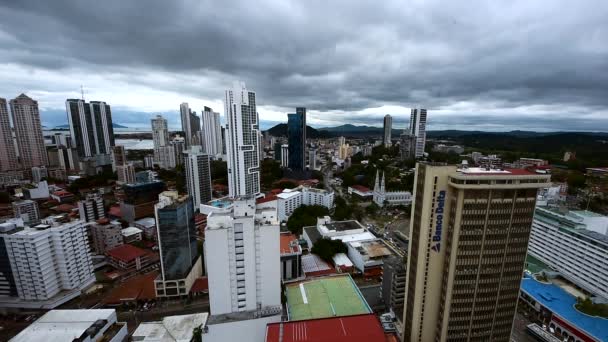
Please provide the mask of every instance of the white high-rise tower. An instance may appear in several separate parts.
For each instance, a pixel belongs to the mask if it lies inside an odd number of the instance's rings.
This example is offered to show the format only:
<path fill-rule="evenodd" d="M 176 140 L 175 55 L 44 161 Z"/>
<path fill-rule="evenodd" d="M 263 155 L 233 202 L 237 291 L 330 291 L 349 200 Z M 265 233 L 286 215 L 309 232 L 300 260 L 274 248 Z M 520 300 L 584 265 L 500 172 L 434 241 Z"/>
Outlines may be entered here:
<path fill-rule="evenodd" d="M 155 119 L 151 119 L 152 132 L 154 145 L 154 162 L 162 168 L 166 169 L 175 167 L 177 163 L 175 150 L 173 145 L 169 143 L 169 137 L 167 120 L 160 115 L 157 115 Z"/>
<path fill-rule="evenodd" d="M 212 157 L 216 159 L 221 157 L 223 148 L 222 145 L 220 114 L 205 106 L 202 115 L 201 141 L 204 151 Z"/>
<path fill-rule="evenodd" d="M 212 188 L 210 166 L 210 158 L 208 154 L 203 153 L 201 146 L 195 145 L 190 150 L 184 151 L 184 157 L 186 176 L 187 190 L 193 201 L 194 205 L 195 211 L 199 209 L 201 203 L 205 203 L 211 200 L 212 194 Z"/>
<path fill-rule="evenodd" d="M 416 137 L 415 152 L 415 157 L 417 158 L 423 156 L 425 148 L 426 134 L 426 129 L 427 113 L 426 109 L 411 109 L 410 126 L 410 135 Z"/>
<path fill-rule="evenodd" d="M 390 147 L 391 145 L 392 122 L 392 116 L 387 114 L 384 118 L 384 127 L 383 125 L 384 130 L 383 141 L 383 145 L 386 147 Z"/>
<path fill-rule="evenodd" d="M 256 97 L 255 92 L 247 90 L 243 82 L 235 82 L 232 89 L 226 90 L 225 95 L 225 110 L 227 121 L 227 135 L 226 140 L 227 146 L 229 197 L 235 197 L 251 195 L 257 195 L 260 191 L 259 150 L 258 131 L 259 133 L 258 118 L 258 114 L 256 110 Z"/>

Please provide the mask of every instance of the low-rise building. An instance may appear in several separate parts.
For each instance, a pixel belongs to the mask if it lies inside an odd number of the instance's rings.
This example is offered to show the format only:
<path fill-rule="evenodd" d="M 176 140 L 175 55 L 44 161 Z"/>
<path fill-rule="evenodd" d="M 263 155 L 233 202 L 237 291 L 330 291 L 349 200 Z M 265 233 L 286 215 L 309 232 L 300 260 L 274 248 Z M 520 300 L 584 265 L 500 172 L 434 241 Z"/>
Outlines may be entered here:
<path fill-rule="evenodd" d="M 301 185 L 293 189 L 286 189 L 277 195 L 277 208 L 279 220 L 283 221 L 287 220 L 294 210 L 303 205 L 316 205 L 323 206 L 330 209 L 334 206 L 334 192 L 321 189 L 313 188 Z"/>
<path fill-rule="evenodd" d="M 295 235 L 288 232 L 282 232 L 280 236 L 280 247 L 281 269 L 281 277 L 283 282 L 287 282 L 296 281 L 304 278 L 304 274 L 302 268 L 302 250 L 299 244 L 298 238 Z"/>
<path fill-rule="evenodd" d="M 385 173 L 382 174 L 382 178 L 379 177 L 379 172 L 377 171 L 375 184 L 373 194 L 373 200 L 375 204 L 381 207 L 385 205 L 410 205 L 412 201 L 412 196 L 411 192 L 407 191 L 386 191 L 385 182 L 386 180 Z"/>
<path fill-rule="evenodd" d="M 60 203 L 68 202 L 72 202 L 75 198 L 74 194 L 73 194 L 68 191 L 62 190 L 58 190 L 60 191 L 56 191 L 51 194 L 51 198 L 55 200 Z"/>
<path fill-rule="evenodd" d="M 329 216 L 325 216 L 325 217 L 317 219 L 317 225 L 313 226 L 303 227 L 303 233 L 302 237 L 306 240 L 309 250 L 317 240 L 323 238 L 334 239 L 338 239 L 345 243 L 353 241 L 361 241 L 374 239 L 377 238 L 362 225 L 362 224 L 355 220 L 341 221 L 332 221 Z"/>
<path fill-rule="evenodd" d="M 161 321 L 147 322 L 141 322 L 131 337 L 133 341 L 150 342 L 187 342 L 194 341 L 194 333 L 196 329 L 205 330 L 209 313 L 195 313 L 195 314 L 168 316 L 163 317 Z"/>
<path fill-rule="evenodd" d="M 608 167 L 600 167 L 596 168 L 587 168 L 586 171 L 587 176 L 597 178 L 604 178 L 608 177 Z"/>
<path fill-rule="evenodd" d="M 380 239 L 370 239 L 372 240 L 357 241 L 353 241 L 346 243 L 348 250 L 348 256 L 359 272 L 363 273 L 366 277 L 379 276 L 382 274 L 382 267 L 386 258 L 393 256 L 393 254 L 385 243 Z"/>
<path fill-rule="evenodd" d="M 360 185 L 354 185 L 349 187 L 348 188 L 347 190 L 349 195 L 353 195 L 358 197 L 359 199 L 366 200 L 372 199 L 374 194 L 372 190 L 364 186 Z"/>
<path fill-rule="evenodd" d="M 138 228 L 134 227 L 127 227 L 129 228 L 122 229 L 121 232 L 122 238 L 124 243 L 130 243 L 143 240 L 142 239 L 142 230 Z"/>
<path fill-rule="evenodd" d="M 144 235 L 146 239 L 151 240 L 156 240 L 157 238 L 156 225 L 156 221 L 154 217 L 147 217 L 135 221 L 134 226 L 142 230 Z"/>
<path fill-rule="evenodd" d="M 12 202 L 14 217 L 22 219 L 25 224 L 34 225 L 40 222 L 40 213 L 38 205 L 35 201 L 29 200 L 18 201 Z"/>
<path fill-rule="evenodd" d="M 129 244 L 124 244 L 105 252 L 108 258 L 108 262 L 111 266 L 124 273 L 131 274 L 147 269 L 158 261 L 158 258 L 152 253 Z"/>
<path fill-rule="evenodd" d="M 73 310 L 52 310 L 46 313 L 10 340 L 12 342 L 51 341 L 93 342 L 93 341 L 116 342 L 125 341 L 128 337 L 127 323 L 117 322 L 117 315 L 115 309 L 75 309 Z"/>
<path fill-rule="evenodd" d="M 123 239 L 121 233 L 122 227 L 119 221 L 111 221 L 107 218 L 103 218 L 89 224 L 92 249 L 95 254 L 103 255 L 108 251 L 123 244 Z"/>

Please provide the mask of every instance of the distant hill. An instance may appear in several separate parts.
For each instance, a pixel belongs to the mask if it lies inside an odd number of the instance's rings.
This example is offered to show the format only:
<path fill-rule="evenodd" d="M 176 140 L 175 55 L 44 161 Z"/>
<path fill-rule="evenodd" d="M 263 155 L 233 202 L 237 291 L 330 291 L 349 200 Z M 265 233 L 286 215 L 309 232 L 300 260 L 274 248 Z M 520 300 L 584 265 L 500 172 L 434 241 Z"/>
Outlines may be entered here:
<path fill-rule="evenodd" d="M 69 124 L 63 124 L 65 125 L 60 125 L 54 127 L 57 129 L 65 129 L 69 128 Z M 130 127 L 125 126 L 115 123 L 112 124 L 113 128 L 128 128 Z"/>
<path fill-rule="evenodd" d="M 322 138 L 329 138 L 333 136 L 330 133 L 321 131 L 307 125 L 307 137 L 315 139 Z M 272 136 L 287 136 L 287 124 L 283 123 L 274 126 L 267 130 L 266 131 Z"/>

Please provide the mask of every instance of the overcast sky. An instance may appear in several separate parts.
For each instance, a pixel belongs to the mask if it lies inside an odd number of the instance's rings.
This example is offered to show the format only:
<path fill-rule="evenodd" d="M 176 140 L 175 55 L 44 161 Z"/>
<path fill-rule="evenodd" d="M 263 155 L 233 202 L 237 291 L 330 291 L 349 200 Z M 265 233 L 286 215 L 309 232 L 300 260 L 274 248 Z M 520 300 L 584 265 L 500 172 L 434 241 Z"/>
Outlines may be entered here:
<path fill-rule="evenodd" d="M 385 114 L 393 114 L 396 127 L 404 127 L 409 118 L 409 107 L 428 107 L 430 129 L 531 130 L 567 130 L 608 131 L 608 1 L 556 1 L 550 0 L 500 1 L 315 1 L 264 1 L 147 0 L 143 1 L 87 0 L 0 0 L 0 97 L 12 98 L 23 92 L 39 101 L 44 125 L 51 126 L 67 123 L 64 103 L 67 98 L 80 97 L 80 85 L 84 86 L 86 100 L 106 100 L 113 108 L 113 121 L 129 126 L 149 126 L 149 119 L 158 112 L 166 115 L 172 127 L 177 129 L 179 104 L 186 101 L 199 113 L 204 104 L 223 114 L 222 93 L 235 80 L 241 80 L 257 93 L 258 112 L 265 125 L 286 120 L 286 114 L 298 106 L 308 107 L 308 123 L 314 126 L 332 126 L 346 123 L 380 125 Z"/>

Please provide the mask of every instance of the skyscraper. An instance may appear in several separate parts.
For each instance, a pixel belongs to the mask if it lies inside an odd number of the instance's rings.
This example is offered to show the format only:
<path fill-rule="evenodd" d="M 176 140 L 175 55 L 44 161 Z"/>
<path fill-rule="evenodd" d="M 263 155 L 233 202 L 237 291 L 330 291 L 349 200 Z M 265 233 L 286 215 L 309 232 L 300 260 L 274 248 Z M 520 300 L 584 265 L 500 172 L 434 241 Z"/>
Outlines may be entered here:
<path fill-rule="evenodd" d="M 203 151 L 215 159 L 219 158 L 223 154 L 221 130 L 220 114 L 205 106 L 202 115 L 201 143 L 203 146 Z"/>
<path fill-rule="evenodd" d="M 171 145 L 175 154 L 175 165 L 182 165 L 183 163 L 183 152 L 185 149 L 185 138 L 178 135 L 177 135 L 170 141 L 170 145 Z"/>
<path fill-rule="evenodd" d="M 190 149 L 184 152 L 185 156 L 184 157 L 185 165 L 187 190 L 194 204 L 195 211 L 199 209 L 201 203 L 206 203 L 212 199 L 212 190 L 210 166 L 210 159 L 209 155 L 203 152 L 201 146 L 192 146 Z"/>
<path fill-rule="evenodd" d="M 158 297 L 184 296 L 188 294 L 195 279 L 202 275 L 202 264 L 198 254 L 196 237 L 197 233 L 194 218 L 194 209 L 192 199 L 188 195 L 181 196 L 175 191 L 164 191 L 159 196 L 159 201 L 155 206 L 155 211 L 157 226 L 157 237 L 160 255 L 161 275 L 155 281 L 155 286 Z"/>
<path fill-rule="evenodd" d="M 19 168 L 17 160 L 10 122 L 6 99 L 0 97 L 0 172 L 4 171 L 15 170 Z"/>
<path fill-rule="evenodd" d="M 21 93 L 17 98 L 10 100 L 10 105 L 13 121 L 21 165 L 24 168 L 30 168 L 36 166 L 46 166 L 49 164 L 43 136 L 38 107 L 38 102 Z"/>
<path fill-rule="evenodd" d="M 384 118 L 383 133 L 383 145 L 386 147 L 390 147 L 391 145 L 392 122 L 392 116 L 387 114 Z"/>
<path fill-rule="evenodd" d="M 408 258 L 406 294 L 404 316 L 404 341 L 509 341 L 514 316 L 519 294 L 519 288 L 524 266 L 538 188 L 548 186 L 550 176 L 519 169 L 503 170 L 476 168 L 459 169 L 455 166 L 441 166 L 419 163 L 417 167 L 410 227 L 410 246 Z"/>
<path fill-rule="evenodd" d="M 126 153 L 125 149 L 123 145 L 118 145 L 111 148 L 112 162 L 113 171 L 115 172 L 119 166 L 123 166 L 127 164 L 127 160 Z"/>
<path fill-rule="evenodd" d="M 164 169 L 174 168 L 177 163 L 174 145 L 170 144 L 169 139 L 167 120 L 160 115 L 157 115 L 155 119 L 151 119 L 152 132 L 154 147 L 154 162 Z"/>
<path fill-rule="evenodd" d="M 182 103 L 180 106 L 180 115 L 181 119 L 182 129 L 185 135 L 185 140 L 186 148 L 188 148 L 192 145 L 198 145 L 200 144 L 198 135 L 201 127 L 200 124 L 200 118 L 189 107 L 188 103 Z"/>
<path fill-rule="evenodd" d="M 426 133 L 427 109 L 412 109 L 410 119 L 410 135 L 416 137 L 415 152 L 414 154 L 416 158 L 423 156 L 425 149 Z"/>
<path fill-rule="evenodd" d="M 191 145 L 201 145 L 202 143 L 200 134 L 201 130 L 201 122 L 199 117 L 196 113 L 195 111 L 191 111 L 190 114 L 191 140 L 192 138 Z"/>
<path fill-rule="evenodd" d="M 111 149 L 115 144 L 112 119 L 110 106 L 104 102 L 98 101 L 92 101 L 88 103 L 83 100 L 77 99 L 68 99 L 66 102 L 66 108 L 72 141 L 76 147 L 80 158 L 83 159 L 93 157 L 109 156 L 99 160 L 102 165 L 106 162 L 110 162 Z"/>
<path fill-rule="evenodd" d="M 289 160 L 288 167 L 293 170 L 304 170 L 306 163 L 305 159 L 306 157 L 306 108 L 298 107 L 295 114 L 288 114 L 288 134 Z"/>
<path fill-rule="evenodd" d="M 235 82 L 232 89 L 226 90 L 225 95 L 225 111 L 227 119 L 227 135 L 226 139 L 227 147 L 228 169 L 229 197 L 236 197 L 250 195 L 257 195 L 260 191 L 259 149 L 258 142 L 258 115 L 256 107 L 256 97 L 255 92 L 247 90 L 244 83 Z"/>
<path fill-rule="evenodd" d="M 103 197 L 98 193 L 88 193 L 85 199 L 78 201 L 78 206 L 80 219 L 86 222 L 95 221 L 102 218 L 106 218 Z"/>

